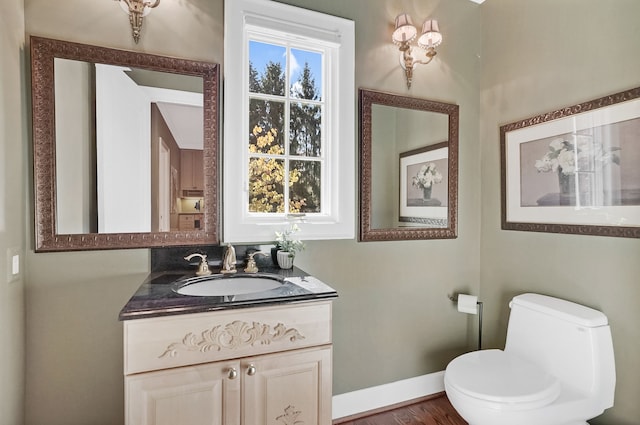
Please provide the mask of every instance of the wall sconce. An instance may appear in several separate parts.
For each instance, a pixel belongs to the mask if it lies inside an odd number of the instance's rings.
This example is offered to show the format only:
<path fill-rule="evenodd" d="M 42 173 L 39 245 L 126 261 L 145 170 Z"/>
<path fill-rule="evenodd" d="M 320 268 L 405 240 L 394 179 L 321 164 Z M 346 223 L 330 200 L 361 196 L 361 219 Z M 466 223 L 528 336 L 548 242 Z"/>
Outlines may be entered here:
<path fill-rule="evenodd" d="M 143 22 L 143 17 L 149 14 L 151 9 L 159 6 L 160 0 L 114 0 L 118 1 L 123 10 L 129 15 L 129 18 L 132 29 L 132 35 L 135 43 L 138 43 Z"/>
<path fill-rule="evenodd" d="M 426 64 L 430 63 L 437 53 L 435 49 L 442 41 L 442 36 L 439 31 L 438 22 L 431 19 L 425 20 L 422 26 L 422 32 L 417 42 L 418 46 L 426 51 L 426 60 L 415 60 L 412 54 L 412 48 L 410 44 L 417 36 L 417 30 L 412 21 L 410 15 L 403 13 L 397 16 L 395 20 L 395 29 L 392 35 L 393 42 L 398 45 L 401 53 L 400 59 L 400 63 L 406 74 L 407 84 L 407 88 L 411 87 L 414 66 L 418 64 Z"/>

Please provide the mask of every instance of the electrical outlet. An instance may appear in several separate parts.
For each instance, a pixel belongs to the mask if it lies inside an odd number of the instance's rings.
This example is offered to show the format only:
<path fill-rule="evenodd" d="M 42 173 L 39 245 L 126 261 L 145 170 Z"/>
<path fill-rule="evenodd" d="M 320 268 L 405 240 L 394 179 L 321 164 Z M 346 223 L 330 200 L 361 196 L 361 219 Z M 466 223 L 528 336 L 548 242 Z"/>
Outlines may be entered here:
<path fill-rule="evenodd" d="M 7 251 L 7 268 L 6 266 L 7 274 L 7 281 L 8 283 L 19 280 L 21 271 L 20 248 L 8 248 Z"/>

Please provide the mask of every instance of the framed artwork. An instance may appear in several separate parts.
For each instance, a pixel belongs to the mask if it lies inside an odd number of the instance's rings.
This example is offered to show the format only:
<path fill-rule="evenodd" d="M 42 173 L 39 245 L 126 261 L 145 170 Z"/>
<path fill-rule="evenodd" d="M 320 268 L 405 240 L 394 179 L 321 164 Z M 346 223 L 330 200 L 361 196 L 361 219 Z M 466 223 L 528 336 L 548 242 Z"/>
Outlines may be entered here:
<path fill-rule="evenodd" d="M 502 229 L 515 230 L 640 238 L 640 87 L 505 125 L 500 127 L 501 165 Z"/>
<path fill-rule="evenodd" d="M 427 224 L 433 227 L 447 227 L 448 155 L 448 142 L 443 142 L 399 154 L 400 165 L 399 216 L 399 221 L 409 226 L 412 224 L 419 225 Z"/>

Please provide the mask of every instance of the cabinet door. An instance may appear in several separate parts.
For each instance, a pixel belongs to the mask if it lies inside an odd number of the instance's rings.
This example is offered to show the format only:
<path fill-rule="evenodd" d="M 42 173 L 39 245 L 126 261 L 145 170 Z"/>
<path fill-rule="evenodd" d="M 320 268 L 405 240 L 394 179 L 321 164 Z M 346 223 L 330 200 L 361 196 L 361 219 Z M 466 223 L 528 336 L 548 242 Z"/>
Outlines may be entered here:
<path fill-rule="evenodd" d="M 179 215 L 179 230 L 193 230 L 195 229 L 194 220 L 195 215 L 187 214 L 183 214 Z"/>
<path fill-rule="evenodd" d="M 204 156 L 202 150 L 197 150 L 193 152 L 192 167 L 192 173 L 193 185 L 196 190 L 204 190 Z"/>
<path fill-rule="evenodd" d="M 182 190 L 189 190 L 193 189 L 193 174 L 192 170 L 193 164 L 193 150 L 181 150 L 180 155 L 181 170 L 180 173 L 181 178 L 180 181 L 180 185 Z"/>
<path fill-rule="evenodd" d="M 181 190 L 203 190 L 204 186 L 204 171 L 203 150 L 185 150 L 181 150 Z"/>
<path fill-rule="evenodd" d="M 242 412 L 244 425 L 292 425 L 296 424 L 313 425 L 331 425 L 332 374 L 331 369 L 331 345 L 316 348 L 286 352 L 245 359 L 241 361 L 243 377 L 243 401 Z"/>
<path fill-rule="evenodd" d="M 175 425 L 179 424 L 200 425 L 240 425 L 240 382 L 238 362 L 219 362 L 131 375 L 125 377 L 126 397 L 126 425 Z"/>

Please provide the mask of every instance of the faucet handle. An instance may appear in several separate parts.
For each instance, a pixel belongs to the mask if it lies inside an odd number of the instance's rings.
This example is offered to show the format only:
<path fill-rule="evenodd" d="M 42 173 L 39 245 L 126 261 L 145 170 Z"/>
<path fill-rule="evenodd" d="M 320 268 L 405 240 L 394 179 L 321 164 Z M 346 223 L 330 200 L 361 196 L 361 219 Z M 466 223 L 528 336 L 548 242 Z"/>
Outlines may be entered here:
<path fill-rule="evenodd" d="M 199 276 L 207 275 L 211 274 L 208 263 L 206 254 L 194 253 L 190 255 L 183 258 L 188 261 L 195 257 L 199 257 L 202 259 L 201 260 L 198 266 L 198 270 L 196 271 L 196 275 Z"/>
<path fill-rule="evenodd" d="M 258 251 L 254 251 L 254 252 L 247 253 L 248 258 L 246 268 L 243 270 L 248 273 L 256 273 L 259 271 L 255 260 L 254 255 L 258 254 L 259 255 L 267 256 L 267 254 L 263 252 Z"/>

